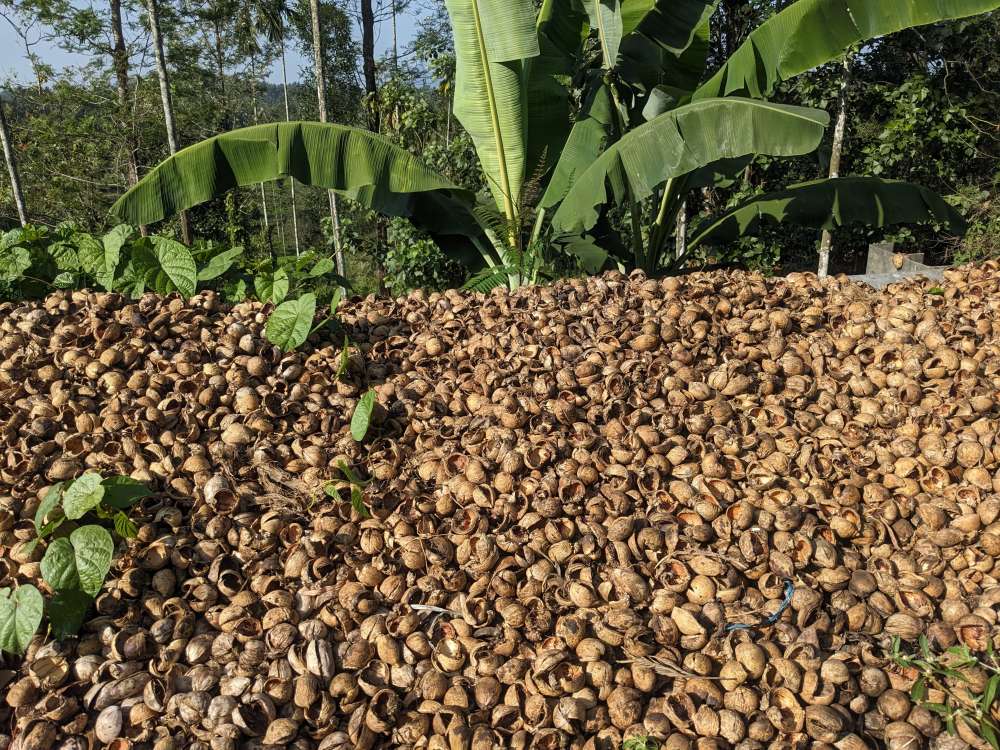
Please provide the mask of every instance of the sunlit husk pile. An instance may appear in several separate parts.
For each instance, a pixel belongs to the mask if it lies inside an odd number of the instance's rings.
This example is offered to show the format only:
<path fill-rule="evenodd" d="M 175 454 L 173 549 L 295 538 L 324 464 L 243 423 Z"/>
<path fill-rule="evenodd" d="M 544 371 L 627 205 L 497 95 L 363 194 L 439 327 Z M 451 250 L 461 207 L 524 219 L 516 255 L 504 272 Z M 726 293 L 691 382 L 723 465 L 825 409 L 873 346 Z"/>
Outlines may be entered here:
<path fill-rule="evenodd" d="M 919 748 L 944 731 L 940 719 L 908 698 L 911 675 L 886 662 L 885 648 L 894 634 L 911 650 L 922 632 L 937 651 L 962 642 L 977 651 L 998 640 L 1000 525 L 1000 267 L 991 264 L 950 272 L 941 292 L 918 282 L 879 292 L 841 280 L 726 273 L 654 280 L 611 275 L 484 297 L 456 292 L 347 304 L 341 316 L 356 348 L 342 382 L 336 380 L 342 334 L 283 355 L 263 340 L 264 310 L 248 303 L 229 309 L 207 292 L 190 301 L 59 293 L 41 303 L 0 305 L 0 585 L 38 581 L 40 550 L 24 553 L 43 488 L 89 469 L 146 479 L 160 492 L 136 509 L 140 537 L 123 547 L 81 638 L 58 642 L 38 635 L 24 661 L 8 658 L 0 678 L 2 742 L 18 748 L 373 748 L 619 748 L 624 738 L 648 735 L 670 748 L 861 747 Z M 371 519 L 353 512 L 347 485 L 335 501 L 321 491 L 341 460 L 373 481 L 364 489 Z M 356 445 L 347 429 L 358 397 L 371 386 L 382 404 L 367 442 Z M 726 633 L 727 623 L 759 624 L 782 603 L 787 578 L 795 584 L 791 605 L 774 626 Z"/>

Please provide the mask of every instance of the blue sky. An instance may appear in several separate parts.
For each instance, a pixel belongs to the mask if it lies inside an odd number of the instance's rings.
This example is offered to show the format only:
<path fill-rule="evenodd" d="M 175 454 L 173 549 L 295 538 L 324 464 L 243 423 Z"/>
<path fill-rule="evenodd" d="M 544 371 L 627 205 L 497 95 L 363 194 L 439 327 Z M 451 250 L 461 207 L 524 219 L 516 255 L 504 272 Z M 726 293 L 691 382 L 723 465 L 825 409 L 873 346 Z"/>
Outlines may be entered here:
<path fill-rule="evenodd" d="M 20 39 L 6 20 L 0 17 L 0 81 L 12 78 L 21 83 L 33 82 L 33 76 L 30 65 L 24 54 L 23 47 Z M 46 62 L 59 70 L 69 67 L 76 67 L 88 62 L 87 57 L 66 52 L 53 44 L 41 42 L 34 50 Z M 416 31 L 417 19 L 412 13 L 400 14 L 398 21 L 399 43 L 401 50 L 411 41 Z M 387 21 L 382 23 L 376 32 L 376 44 L 378 53 L 382 54 L 391 48 L 392 40 L 391 23 Z M 310 63 L 294 49 L 290 49 L 288 63 L 289 77 L 297 80 L 300 68 Z M 271 72 L 269 78 L 273 82 L 280 82 L 280 71 L 276 66 Z M 360 32 L 355 23 L 354 33 L 360 39 Z"/>

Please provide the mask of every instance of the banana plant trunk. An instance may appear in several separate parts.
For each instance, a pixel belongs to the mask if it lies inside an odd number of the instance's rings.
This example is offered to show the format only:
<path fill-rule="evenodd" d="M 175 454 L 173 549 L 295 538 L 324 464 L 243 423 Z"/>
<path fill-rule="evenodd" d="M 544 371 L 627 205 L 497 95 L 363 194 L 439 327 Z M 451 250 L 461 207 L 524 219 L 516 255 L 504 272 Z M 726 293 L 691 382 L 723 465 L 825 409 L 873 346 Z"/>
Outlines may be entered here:
<path fill-rule="evenodd" d="M 310 0 L 311 20 L 311 29 L 313 45 L 314 68 L 317 90 L 319 114 L 320 121 L 324 123 L 328 122 L 325 73 L 323 62 L 322 31 L 319 10 L 319 0 Z M 328 196 L 330 214 L 332 225 L 336 268 L 339 275 L 344 276 L 345 266 L 341 239 L 338 207 L 336 193 L 329 189 Z"/>
<path fill-rule="evenodd" d="M 2 99 L 0 99 L 0 138 L 12 187 L 12 191 L 20 222 L 22 226 L 27 226 L 28 218 L 26 206 L 14 152 L 12 139 L 8 125 Z"/>
<path fill-rule="evenodd" d="M 166 64 L 163 41 L 159 19 L 157 0 L 147 0 L 147 10 L 148 14 L 160 91 L 168 144 L 171 155 L 176 154 L 178 150 L 178 143 L 169 78 L 169 74 Z M 189 217 L 187 211 L 181 211 L 179 215 L 183 244 L 190 246 L 192 242 L 192 237 Z"/>
<path fill-rule="evenodd" d="M 829 172 L 829 178 L 835 178 L 839 177 L 842 156 L 846 130 L 847 110 L 847 99 L 851 74 L 849 58 L 845 56 L 838 100 L 838 114 L 833 139 Z M 828 276 L 830 254 L 832 247 L 832 233 L 828 230 L 823 230 L 819 252 L 818 275 L 821 279 Z"/>

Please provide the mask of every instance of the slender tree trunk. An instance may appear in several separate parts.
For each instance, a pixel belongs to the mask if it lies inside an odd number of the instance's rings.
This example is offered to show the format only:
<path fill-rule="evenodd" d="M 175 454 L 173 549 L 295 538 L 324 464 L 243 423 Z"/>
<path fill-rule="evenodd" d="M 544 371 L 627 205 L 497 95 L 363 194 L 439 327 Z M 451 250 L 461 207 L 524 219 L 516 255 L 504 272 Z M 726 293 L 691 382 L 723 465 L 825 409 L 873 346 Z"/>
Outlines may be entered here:
<path fill-rule="evenodd" d="M 323 51 L 321 21 L 319 11 L 319 0 L 310 0 L 312 38 L 313 42 L 314 70 L 316 81 L 319 113 L 320 121 L 324 123 L 328 122 L 325 73 L 323 61 Z M 339 216 L 336 193 L 332 190 L 328 190 L 328 197 L 333 234 L 335 261 L 338 274 L 343 276 L 345 272 L 345 267 L 340 235 L 340 229 Z"/>
<path fill-rule="evenodd" d="M 843 64 L 843 73 L 840 86 L 838 101 L 838 115 L 833 138 L 829 174 L 830 179 L 839 177 L 840 167 L 845 137 L 847 113 L 847 97 L 851 75 L 849 58 L 845 57 Z M 819 253 L 818 276 L 822 278 L 828 276 L 830 253 L 832 246 L 832 233 L 828 230 L 823 230 Z"/>
<path fill-rule="evenodd" d="M 362 53 L 366 92 L 369 103 L 367 117 L 369 130 L 374 133 L 380 132 L 380 109 L 378 99 L 378 90 L 375 59 L 374 18 L 372 0 L 361 0 L 362 38 Z M 384 279 L 385 275 L 384 260 L 387 241 L 387 224 L 380 216 L 376 221 L 376 240 L 375 249 L 376 275 L 379 293 L 384 292 Z"/>
<path fill-rule="evenodd" d="M 687 238 L 688 220 L 687 201 L 681 203 L 676 221 L 675 238 L 675 257 L 679 260 L 686 254 L 687 248 Z"/>
<path fill-rule="evenodd" d="M 251 52 L 250 59 L 251 74 L 250 79 L 250 89 L 252 105 L 252 113 L 254 126 L 259 123 L 259 115 L 256 91 L 256 70 L 255 55 Z M 267 200 L 264 182 L 260 182 L 260 188 L 265 232 L 270 245 L 270 239 L 269 221 Z"/>
<path fill-rule="evenodd" d="M 227 130 L 232 129 L 227 89 L 225 77 L 225 64 L 224 49 L 222 35 L 221 19 L 216 16 L 213 20 L 214 53 L 222 107 L 222 129 Z"/>
<path fill-rule="evenodd" d="M 130 186 L 134 185 L 138 182 L 137 151 L 129 114 L 128 91 L 129 68 L 128 55 L 124 37 L 121 8 L 121 0 L 110 0 L 111 26 L 114 42 L 112 51 L 113 65 L 115 74 L 117 95 L 122 125 L 126 133 L 125 137 L 127 157 L 127 179 Z"/>
<path fill-rule="evenodd" d="M 394 74 L 398 74 L 398 41 L 397 18 L 397 13 L 396 0 L 391 0 L 392 37 L 393 49 L 393 70 Z"/>
<path fill-rule="evenodd" d="M 168 144 L 171 155 L 176 154 L 178 150 L 178 144 L 169 79 L 169 74 L 166 64 L 161 30 L 159 21 L 157 0 L 147 0 L 147 8 L 155 58 Z M 185 245 L 190 245 L 192 241 L 190 222 L 186 211 L 181 211 L 179 217 L 181 226 L 182 240 Z"/>
<path fill-rule="evenodd" d="M 286 122 L 290 122 L 290 111 L 288 91 L 288 83 L 284 36 L 284 27 L 280 31 L 281 34 L 280 45 L 284 106 L 286 118 Z M 293 230 L 293 236 L 296 256 L 300 255 L 300 249 L 297 217 L 296 198 L 295 181 L 294 177 L 290 177 L 291 195 L 291 207 Z"/>
<path fill-rule="evenodd" d="M 0 136 L 9 176 L 12 187 L 12 191 L 20 222 L 22 226 L 27 226 L 28 222 L 27 211 L 15 157 L 12 140 L 5 113 L 3 101 L 0 99 Z"/>

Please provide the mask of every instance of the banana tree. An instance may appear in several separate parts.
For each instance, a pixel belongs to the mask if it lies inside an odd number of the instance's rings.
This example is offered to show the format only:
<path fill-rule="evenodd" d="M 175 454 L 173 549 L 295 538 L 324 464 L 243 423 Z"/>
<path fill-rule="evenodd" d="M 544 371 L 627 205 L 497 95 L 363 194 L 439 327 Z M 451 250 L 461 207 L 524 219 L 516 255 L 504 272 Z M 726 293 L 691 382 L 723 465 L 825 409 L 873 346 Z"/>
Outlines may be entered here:
<path fill-rule="evenodd" d="M 374 133 L 335 124 L 297 123 L 262 125 L 223 134 L 186 149 L 159 165 L 116 203 L 111 212 L 128 222 L 148 224 L 215 197 L 235 186 L 293 177 L 304 183 L 324 187 L 384 214 L 407 217 L 472 270 L 493 269 L 495 278 L 515 286 L 535 276 L 524 267 L 544 236 L 595 269 L 611 261 L 655 271 L 670 260 L 665 252 L 685 191 L 710 182 L 752 155 L 792 156 L 810 153 L 818 147 L 829 119 L 825 112 L 766 101 L 778 82 L 834 58 L 861 41 L 910 26 L 979 13 L 1000 6 L 1000 0 L 908 0 L 905 8 L 887 8 L 883 0 L 799 0 L 759 28 L 716 75 L 702 83 L 715 0 L 545 0 L 536 13 L 534 0 L 448 0 L 458 62 L 454 112 L 473 139 L 489 187 L 484 195 L 474 195 L 423 165 L 420 160 Z M 863 217 L 884 223 L 954 217 L 917 187 L 897 184 L 882 196 L 881 211 Z M 787 199 L 783 213 L 761 209 L 760 215 L 816 225 L 853 221 L 834 200 L 844 191 L 813 189 L 810 211 L 799 211 L 804 200 Z M 694 230 L 697 242 L 713 242 L 712 225 Z M 861 182 L 853 190 L 867 190 L 873 204 L 880 191 L 874 183 Z M 625 232 L 615 232 L 613 218 L 624 218 Z M 756 222 L 734 219 L 749 231 Z M 829 211 L 815 211 L 816 200 Z"/>

